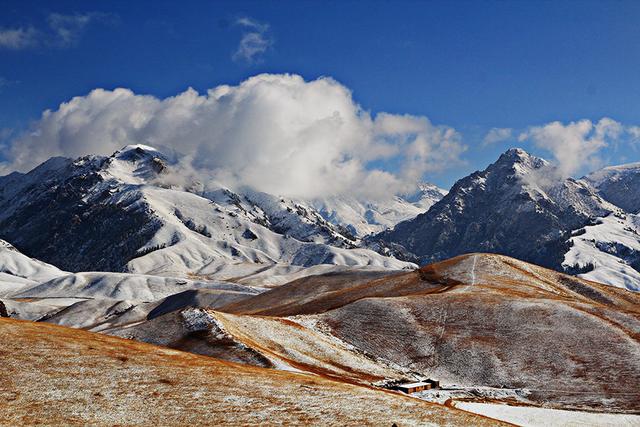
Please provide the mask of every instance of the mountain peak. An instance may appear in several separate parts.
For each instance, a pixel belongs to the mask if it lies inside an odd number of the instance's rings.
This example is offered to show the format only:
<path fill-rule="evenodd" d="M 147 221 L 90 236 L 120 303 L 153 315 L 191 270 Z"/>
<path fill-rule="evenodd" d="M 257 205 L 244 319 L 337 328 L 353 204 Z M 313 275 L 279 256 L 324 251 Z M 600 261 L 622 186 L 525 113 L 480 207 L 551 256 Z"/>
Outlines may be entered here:
<path fill-rule="evenodd" d="M 147 145 L 141 144 L 131 144 L 133 145 L 128 145 L 117 151 L 112 155 L 116 158 L 122 160 L 134 161 L 142 158 L 149 157 L 157 157 L 164 158 L 165 156 L 159 151 L 153 147 Z"/>
<path fill-rule="evenodd" d="M 507 167 L 511 169 L 515 169 L 515 171 L 521 174 L 525 174 L 529 172 L 549 165 L 549 162 L 541 158 L 532 155 L 520 148 L 511 148 L 503 153 L 492 166 L 497 167 Z"/>
<path fill-rule="evenodd" d="M 499 157 L 498 162 L 503 161 L 517 162 L 521 162 L 529 160 L 536 157 L 531 155 L 524 150 L 520 148 L 514 147 L 515 148 L 510 148 L 506 151 Z"/>
<path fill-rule="evenodd" d="M 136 182 L 141 179 L 144 181 L 155 177 L 161 173 L 165 173 L 170 162 L 164 154 L 153 147 L 141 144 L 135 144 L 133 145 L 128 145 L 117 151 L 112 155 L 108 162 L 108 169 L 112 176 L 120 179 L 125 182 Z"/>

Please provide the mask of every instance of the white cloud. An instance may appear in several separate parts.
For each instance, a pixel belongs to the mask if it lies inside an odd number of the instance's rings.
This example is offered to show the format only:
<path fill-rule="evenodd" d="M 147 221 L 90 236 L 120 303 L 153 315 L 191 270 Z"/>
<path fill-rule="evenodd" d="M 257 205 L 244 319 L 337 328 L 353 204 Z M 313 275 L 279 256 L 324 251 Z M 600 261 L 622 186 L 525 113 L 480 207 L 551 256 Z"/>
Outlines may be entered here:
<path fill-rule="evenodd" d="M 609 118 L 603 118 L 596 123 L 586 119 L 566 124 L 557 121 L 541 126 L 531 127 L 519 135 L 519 141 L 532 141 L 536 146 L 552 153 L 556 161 L 558 173 L 564 178 L 571 176 L 588 168 L 592 169 L 601 165 L 602 161 L 599 155 L 600 150 L 607 146 L 611 142 L 615 142 L 625 130 L 622 124 Z"/>
<path fill-rule="evenodd" d="M 505 141 L 512 138 L 513 132 L 512 128 L 492 128 L 488 132 L 483 139 L 482 145 L 486 146 Z"/>
<path fill-rule="evenodd" d="M 107 22 L 113 22 L 115 18 L 114 15 L 97 12 L 88 12 L 82 14 L 78 13 L 70 15 L 55 13 L 49 14 L 47 18 L 47 28 L 40 30 L 30 26 L 26 28 L 21 27 L 15 28 L 0 28 L 0 49 L 24 50 L 40 46 L 47 46 L 68 47 L 76 44 L 88 25 L 92 22 L 98 21 Z"/>
<path fill-rule="evenodd" d="M 0 49 L 20 50 L 30 48 L 36 46 L 38 43 L 38 31 L 31 27 L 24 28 L 20 27 L 18 28 L 0 28 Z"/>
<path fill-rule="evenodd" d="M 175 150 L 186 155 L 186 166 L 196 169 L 198 174 L 232 185 L 248 185 L 266 192 L 292 196 L 315 197 L 332 194 L 353 193 L 374 197 L 406 191 L 426 172 L 454 165 L 465 148 L 458 133 L 450 127 L 435 126 L 425 117 L 380 113 L 374 116 L 360 108 L 347 88 L 328 77 L 306 82 L 298 75 L 263 75 L 250 78 L 237 86 L 219 86 L 202 95 L 191 89 L 167 99 L 135 94 L 127 89 L 106 90 L 98 89 L 64 103 L 55 111 L 46 110 L 29 131 L 12 140 L 4 170 L 26 170 L 54 155 L 74 157 L 91 153 L 107 155 L 127 144 L 143 143 L 167 150 Z M 378 166 L 385 161 L 396 165 L 393 172 Z"/>
<path fill-rule="evenodd" d="M 252 63 L 258 61 L 263 53 L 265 53 L 273 44 L 273 39 L 269 33 L 269 25 L 254 20 L 248 17 L 243 17 L 238 19 L 235 23 L 243 28 L 243 33 L 238 47 L 232 57 L 236 61 L 240 60 Z"/>

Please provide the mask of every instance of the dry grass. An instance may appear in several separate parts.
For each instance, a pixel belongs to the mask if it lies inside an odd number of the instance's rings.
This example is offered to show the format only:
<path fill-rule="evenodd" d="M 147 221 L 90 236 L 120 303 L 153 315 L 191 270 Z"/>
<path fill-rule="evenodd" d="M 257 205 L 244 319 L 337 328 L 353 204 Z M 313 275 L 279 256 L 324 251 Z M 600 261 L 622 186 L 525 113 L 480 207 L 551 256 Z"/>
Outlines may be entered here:
<path fill-rule="evenodd" d="M 0 350 L 0 425 L 180 425 L 191 424 L 206 425 L 305 424 L 328 425 L 490 425 L 498 422 L 461 411 L 427 403 L 393 393 L 337 382 L 318 376 L 302 375 L 223 362 L 218 360 L 136 342 L 53 325 L 4 319 L 0 319 L 0 340 L 4 343 Z"/>
<path fill-rule="evenodd" d="M 258 314 L 264 316 L 303 315 L 323 326 L 323 330 L 379 361 L 385 361 L 438 378 L 446 382 L 465 385 L 531 389 L 531 402 L 567 408 L 584 408 L 605 411 L 640 412 L 640 294 L 580 279 L 503 256 L 487 254 L 469 254 L 427 266 L 415 272 L 392 275 L 367 281 L 339 275 L 313 277 L 291 283 L 273 291 L 221 308 L 225 312 L 239 313 L 235 332 L 241 340 L 252 341 L 255 346 L 307 365 L 308 371 L 333 365 L 333 372 L 346 371 L 341 361 L 322 350 L 315 353 L 317 361 L 311 364 L 309 355 L 286 350 L 297 347 L 283 334 L 266 336 L 255 324 L 259 321 L 242 317 Z"/>

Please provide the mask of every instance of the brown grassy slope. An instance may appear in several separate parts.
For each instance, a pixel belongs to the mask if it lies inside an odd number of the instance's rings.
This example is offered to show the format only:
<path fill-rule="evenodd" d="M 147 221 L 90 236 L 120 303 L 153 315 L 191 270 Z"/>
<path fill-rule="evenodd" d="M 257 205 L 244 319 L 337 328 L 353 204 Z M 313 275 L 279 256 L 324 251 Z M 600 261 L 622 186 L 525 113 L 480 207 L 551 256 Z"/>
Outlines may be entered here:
<path fill-rule="evenodd" d="M 393 368 L 380 361 L 374 360 L 328 335 L 304 326 L 285 318 L 251 316 L 247 315 L 233 315 L 225 313 L 215 312 L 212 313 L 223 326 L 224 330 L 236 341 L 271 359 L 285 363 L 297 369 L 340 379 L 342 381 L 367 384 L 387 378 L 399 379 L 408 376 L 405 372 Z"/>
<path fill-rule="evenodd" d="M 318 376 L 301 375 L 228 363 L 209 358 L 98 334 L 46 324 L 4 319 L 0 320 L 0 339 L 4 343 L 0 350 L 0 425 L 85 425 L 174 425 L 183 424 L 214 425 L 289 424 L 352 425 L 372 424 L 379 425 L 490 425 L 498 422 L 449 408 L 430 404 L 396 394 L 332 381 Z"/>
<path fill-rule="evenodd" d="M 395 275 L 356 284 L 333 277 L 331 288 L 324 286 L 325 277 L 309 278 L 305 283 L 293 282 L 277 294 L 276 290 L 221 309 L 241 313 L 256 313 L 269 316 L 318 313 L 314 318 L 335 336 L 366 353 L 409 369 L 422 372 L 447 382 L 465 385 L 531 389 L 533 400 L 541 403 L 554 402 L 557 406 L 619 411 L 640 412 L 640 294 L 572 277 L 503 256 L 484 254 L 470 254 L 427 266 L 415 272 Z M 307 294 L 300 302 L 290 301 L 289 295 Z M 281 296 L 286 303 L 277 305 Z M 252 339 L 259 342 L 259 334 Z"/>
<path fill-rule="evenodd" d="M 553 402 L 556 406 L 618 411 L 640 412 L 640 295 L 627 291 L 578 279 L 505 257 L 489 255 L 471 255 L 428 266 L 420 271 L 424 278 L 443 282 L 458 281 L 462 283 L 443 293 L 389 298 L 366 298 L 319 316 L 336 336 L 368 353 L 457 384 L 530 389 L 532 401 Z"/>
<path fill-rule="evenodd" d="M 267 316 L 284 316 L 319 313 L 343 306 L 363 298 L 372 297 L 400 296 L 404 295 L 437 292 L 447 287 L 440 284 L 421 280 L 418 271 L 406 273 L 397 273 L 374 278 L 364 277 L 347 273 L 336 273 L 306 277 L 281 286 L 272 290 L 236 303 L 228 304 L 217 310 L 236 314 L 251 314 Z"/>
<path fill-rule="evenodd" d="M 377 297 L 381 298 L 436 294 L 450 292 L 477 293 L 489 293 L 512 297 L 546 298 L 607 305 L 619 309 L 640 312 L 640 294 L 570 276 L 501 255 L 485 254 L 468 254 L 437 263 L 431 264 L 413 272 L 393 274 L 371 279 L 341 273 L 306 277 L 289 283 L 273 290 L 241 301 L 223 306 L 217 310 L 237 314 L 256 314 L 266 316 L 283 316 L 320 313 L 347 305 L 364 298 Z M 472 285 L 474 271 L 476 283 Z"/>

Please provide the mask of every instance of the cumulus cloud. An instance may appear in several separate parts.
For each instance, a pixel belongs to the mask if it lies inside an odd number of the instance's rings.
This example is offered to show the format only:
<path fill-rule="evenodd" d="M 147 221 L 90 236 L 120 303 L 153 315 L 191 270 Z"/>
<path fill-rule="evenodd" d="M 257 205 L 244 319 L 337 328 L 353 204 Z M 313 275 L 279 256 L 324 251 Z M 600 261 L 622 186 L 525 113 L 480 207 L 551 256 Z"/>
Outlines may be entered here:
<path fill-rule="evenodd" d="M 509 128 L 492 128 L 488 132 L 483 139 L 482 144 L 484 146 L 486 146 L 505 141 L 511 138 L 513 134 L 513 129 Z"/>
<path fill-rule="evenodd" d="M 33 26 L 12 28 L 0 28 L 0 48 L 15 50 L 21 50 L 44 46 L 68 47 L 76 45 L 89 23 L 98 21 L 107 23 L 116 21 L 115 15 L 98 12 L 88 12 L 68 15 L 56 13 L 52 13 L 47 16 L 47 27 L 42 29 L 37 29 Z"/>
<path fill-rule="evenodd" d="M 557 171 L 561 178 L 569 177 L 588 168 L 592 169 L 601 165 L 602 160 L 598 153 L 610 143 L 617 141 L 625 129 L 622 124 L 609 118 L 603 118 L 595 123 L 587 119 L 565 124 L 557 121 L 541 126 L 531 127 L 519 135 L 519 141 L 531 141 L 538 147 L 551 152 L 555 159 Z"/>
<path fill-rule="evenodd" d="M 269 24 L 261 23 L 249 17 L 243 17 L 236 20 L 235 24 L 243 28 L 242 37 L 238 46 L 232 57 L 236 61 L 244 61 L 250 63 L 258 61 L 261 57 L 273 44 L 273 39 L 269 33 Z"/>
<path fill-rule="evenodd" d="M 247 185 L 266 192 L 299 197 L 316 197 L 346 193 L 374 197 L 407 191 L 427 172 L 454 165 L 465 148 L 458 133 L 450 127 L 433 125 L 426 117 L 380 113 L 374 116 L 361 108 L 353 99 L 350 90 L 329 77 L 306 82 L 298 75 L 263 75 L 250 78 L 236 86 L 221 85 L 201 94 L 192 89 L 166 99 L 136 94 L 127 89 L 104 90 L 99 89 L 61 104 L 57 110 L 47 110 L 29 131 L 12 140 L 7 154 L 9 161 L 4 165 L 5 173 L 12 169 L 25 170 L 54 155 L 73 157 L 91 153 L 109 154 L 127 144 L 141 143 L 184 154 L 183 165 L 212 180 L 217 180 L 230 186 Z M 394 168 L 379 167 L 386 162 Z"/>

